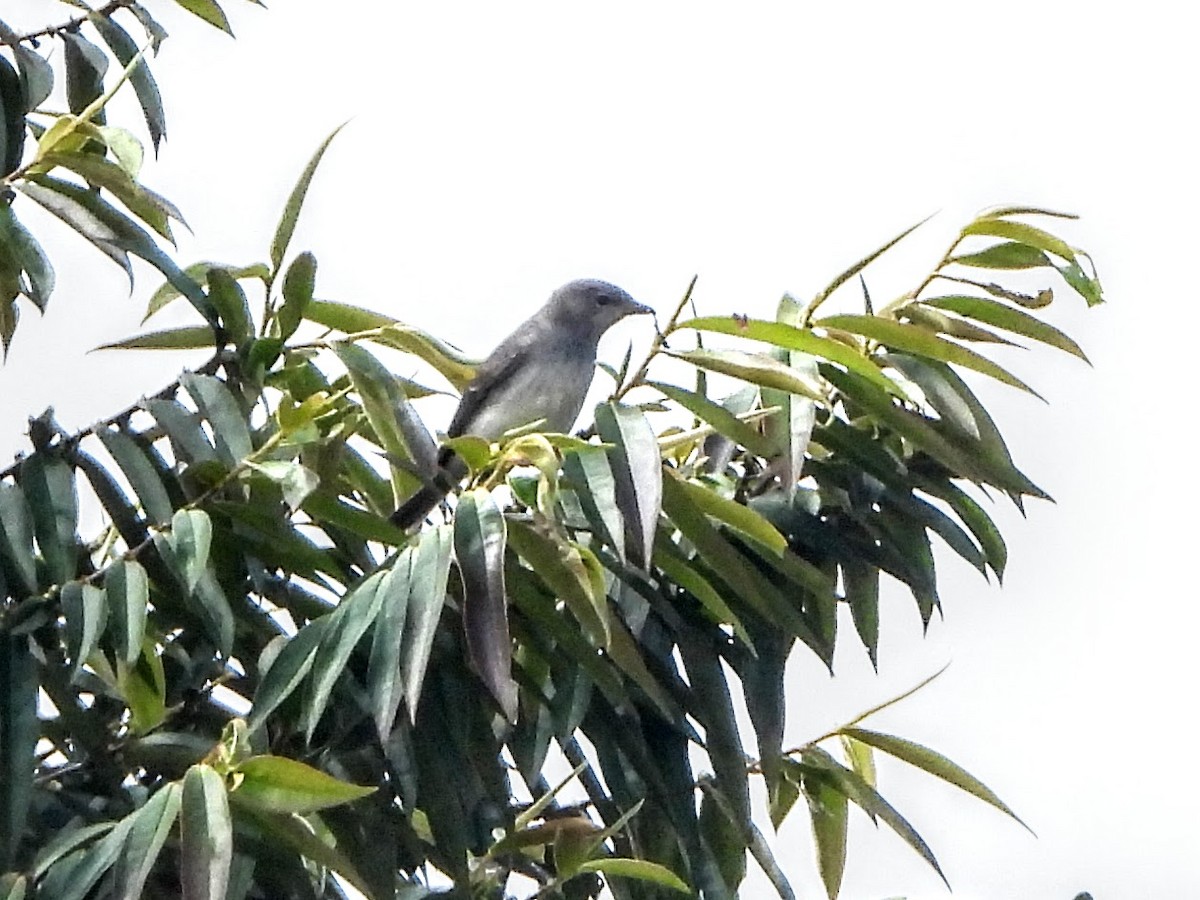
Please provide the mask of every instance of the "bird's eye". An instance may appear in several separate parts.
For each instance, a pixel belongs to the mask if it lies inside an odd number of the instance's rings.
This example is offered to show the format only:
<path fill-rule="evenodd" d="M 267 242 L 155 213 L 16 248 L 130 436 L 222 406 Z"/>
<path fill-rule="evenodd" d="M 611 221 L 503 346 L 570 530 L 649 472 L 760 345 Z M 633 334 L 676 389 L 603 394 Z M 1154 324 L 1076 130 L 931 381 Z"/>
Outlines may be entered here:
<path fill-rule="evenodd" d="M 596 301 L 598 305 L 603 306 L 609 305 L 613 299 L 610 295 L 604 294 L 598 294 L 596 297 Z"/>

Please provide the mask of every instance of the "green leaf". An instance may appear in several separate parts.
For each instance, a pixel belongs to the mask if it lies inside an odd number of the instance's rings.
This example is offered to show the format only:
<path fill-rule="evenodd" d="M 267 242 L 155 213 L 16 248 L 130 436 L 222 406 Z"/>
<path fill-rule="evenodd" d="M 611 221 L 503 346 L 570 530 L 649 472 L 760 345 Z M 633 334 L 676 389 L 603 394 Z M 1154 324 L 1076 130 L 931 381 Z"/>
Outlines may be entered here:
<path fill-rule="evenodd" d="M 716 431 L 758 456 L 769 457 L 773 451 L 773 447 L 758 429 L 744 422 L 726 408 L 702 395 L 673 385 L 648 380 L 647 386 L 654 388 L 692 413 L 698 418 L 713 426 Z"/>
<path fill-rule="evenodd" d="M 18 44 L 13 49 L 24 90 L 26 106 L 30 110 L 37 109 L 50 95 L 53 89 L 54 78 L 53 69 L 46 59 L 29 47 Z"/>
<path fill-rule="evenodd" d="M 818 866 L 829 900 L 836 900 L 839 894 L 845 867 L 848 820 L 848 800 L 827 777 L 821 774 L 810 774 L 803 779 L 804 791 L 808 804 L 817 854 Z"/>
<path fill-rule="evenodd" d="M 174 514 L 168 538 L 183 579 L 184 585 L 189 592 L 194 591 L 203 573 L 208 565 L 212 536 L 212 523 L 207 513 L 198 509 L 181 509 Z"/>
<path fill-rule="evenodd" d="M 562 470 L 573 486 L 581 507 L 596 536 L 616 553 L 621 560 L 625 559 L 625 539 L 623 519 L 616 500 L 616 483 L 606 449 L 590 445 L 567 453 L 563 457 Z"/>
<path fill-rule="evenodd" d="M 78 504 L 73 474 L 67 463 L 59 458 L 37 452 L 20 463 L 19 480 L 32 517 L 37 542 L 47 566 L 49 577 L 53 583 L 64 584 L 75 577 L 80 546 L 76 535 Z"/>
<path fill-rule="evenodd" d="M 309 688 L 305 700 L 302 725 L 309 741 L 325 710 L 337 680 L 345 668 L 355 647 L 374 621 L 385 596 L 384 585 L 391 572 L 378 571 L 367 578 L 341 599 L 337 607 L 329 617 L 329 622 L 312 662 Z"/>
<path fill-rule="evenodd" d="M 879 614 L 879 569 L 859 558 L 848 558 L 841 561 L 842 576 L 845 596 L 857 632 L 874 667 L 878 668 Z"/>
<path fill-rule="evenodd" d="M 397 322 L 385 328 L 376 340 L 388 346 L 413 354 L 427 363 L 442 375 L 458 390 L 463 391 L 474 376 L 478 363 L 436 338 L 420 329 Z"/>
<path fill-rule="evenodd" d="M 218 290 L 212 285 L 211 274 L 214 270 L 220 270 L 236 281 L 253 278 L 264 282 L 270 275 L 270 269 L 263 263 L 256 263 L 241 267 L 234 267 L 208 261 L 191 264 L 183 271 L 183 275 L 198 284 L 207 279 L 213 292 Z M 182 296 L 182 292 L 176 284 L 169 280 L 158 287 L 152 295 L 142 320 L 144 322 L 176 298 Z M 227 312 L 221 297 L 213 296 L 212 301 L 224 317 Z M 232 318 L 225 320 L 226 327 L 232 335 L 235 330 Z M 249 321 L 248 309 L 245 314 Z"/>
<path fill-rule="evenodd" d="M 247 298 L 237 281 L 238 276 L 232 271 L 214 265 L 207 270 L 206 275 L 210 298 L 217 310 L 221 321 L 235 344 L 239 346 L 253 335 L 253 323 Z"/>
<path fill-rule="evenodd" d="M 918 768 L 986 802 L 1009 816 L 1028 829 L 1027 825 L 990 789 L 964 769 L 945 757 L 924 746 L 902 738 L 855 727 L 843 729 L 844 734 L 862 743 L 866 744 Z"/>
<path fill-rule="evenodd" d="M 888 825 L 939 874 L 945 884 L 949 884 L 934 855 L 924 840 L 905 818 L 857 773 L 840 765 L 824 750 L 814 747 L 805 751 L 802 756 L 802 764 L 828 778 L 836 789 L 872 817 L 880 819 Z"/>
<path fill-rule="evenodd" d="M 233 832 L 225 783 L 221 776 L 211 767 L 204 763 L 190 767 L 183 781 L 180 826 L 180 877 L 183 900 L 225 900 L 233 851 Z"/>
<path fill-rule="evenodd" d="M 132 667 L 119 658 L 117 662 L 117 687 L 130 712 L 129 728 L 136 734 L 144 734 L 161 725 L 166 715 L 166 679 L 161 657 L 153 640 L 148 638 L 143 641 L 140 655 Z"/>
<path fill-rule="evenodd" d="M 25 900 L 28 887 L 28 881 L 24 875 L 10 872 L 0 876 L 0 900 Z"/>
<path fill-rule="evenodd" d="M 273 640 L 283 645 L 259 683 L 247 724 L 251 731 L 258 729 L 275 709 L 294 692 L 310 671 L 318 649 L 330 624 L 330 616 L 325 616 L 308 624 L 289 639 L 279 636 Z"/>
<path fill-rule="evenodd" d="M 142 404 L 166 433 L 170 440 L 172 451 L 179 459 L 190 464 L 209 462 L 216 462 L 216 451 L 203 430 L 199 415 L 185 407 L 177 401 L 149 398 Z"/>
<path fill-rule="evenodd" d="M 142 334 L 97 346 L 95 350 L 161 350 L 206 349 L 215 347 L 215 335 L 213 329 L 207 326 L 182 326 Z"/>
<path fill-rule="evenodd" d="M 754 540 L 778 554 L 785 552 L 788 546 L 786 538 L 767 520 L 750 508 L 720 495 L 715 489 L 677 477 L 678 485 L 689 497 L 693 504 L 711 518 L 715 519 Z"/>
<path fill-rule="evenodd" d="M 678 547 L 664 536 L 661 528 L 657 535 L 654 550 L 654 563 L 669 580 L 695 597 L 714 622 L 731 627 L 740 640 L 749 648 L 753 650 L 753 643 L 745 627 L 713 585 L 691 566 Z"/>
<path fill-rule="evenodd" d="M 138 810 L 131 815 L 131 826 L 116 864 L 114 882 L 119 887 L 118 900 L 137 900 L 141 898 L 144 885 L 178 816 L 182 801 L 182 786 L 177 782 L 171 782 L 159 790 Z"/>
<path fill-rule="evenodd" d="M 598 405 L 595 412 L 596 427 L 602 439 L 612 445 L 607 451 L 615 483 L 615 498 L 624 520 L 626 551 L 634 564 L 646 569 L 650 565 L 653 542 L 662 503 L 663 489 L 662 465 L 656 437 L 646 415 L 636 408 L 613 403 Z"/>
<path fill-rule="evenodd" d="M 223 382 L 214 377 L 187 373 L 180 378 L 180 382 L 195 402 L 201 414 L 211 425 L 218 452 L 229 466 L 235 466 L 252 453 L 254 448 L 246 418 L 232 394 Z"/>
<path fill-rule="evenodd" d="M 1018 221 L 1013 221 L 993 215 L 979 218 L 967 225 L 961 232 L 965 235 L 980 235 L 1003 238 L 1047 252 L 1069 261 L 1075 261 L 1077 251 L 1065 242 L 1040 228 Z"/>
<path fill-rule="evenodd" d="M 0 572 L 8 582 L 7 588 L 19 599 L 38 591 L 38 585 L 34 547 L 34 529 L 21 485 L 0 481 Z"/>
<path fill-rule="evenodd" d="M 286 203 L 270 247 L 270 259 L 273 271 L 278 274 L 281 264 L 293 235 L 302 206 L 313 177 L 320 162 L 329 145 L 344 125 L 335 129 L 326 137 L 312 157 L 302 173 Z M 195 0 L 176 0 L 182 4 L 192 3 L 198 6 L 216 7 L 215 3 L 199 3 Z M 221 26 L 228 31 L 228 22 Z M 198 15 L 202 14 L 196 9 L 190 9 Z"/>
<path fill-rule="evenodd" d="M 870 358 L 838 341 L 816 335 L 808 328 L 802 328 L 783 322 L 717 316 L 697 318 L 683 322 L 678 327 L 742 337 L 768 343 L 780 348 L 810 354 L 838 364 L 872 381 L 891 393 L 898 394 L 899 389 Z"/>
<path fill-rule="evenodd" d="M 1003 242 L 974 253 L 961 254 L 951 257 L 949 262 L 971 267 L 992 269 L 1019 270 L 1052 266 L 1051 262 L 1042 250 L 1024 243 L 1014 242 Z"/>
<path fill-rule="evenodd" d="M 507 539 L 512 548 L 534 571 L 558 599 L 562 600 L 578 622 L 582 631 L 596 647 L 608 647 L 610 635 L 610 617 L 602 580 L 597 587 L 582 560 L 581 553 L 584 548 L 546 534 L 529 524 L 514 519 L 507 527 Z"/>
<path fill-rule="evenodd" d="M 64 190 L 62 182 L 44 176 L 37 179 L 27 179 L 15 185 L 18 189 L 70 227 L 124 270 L 132 281 L 132 270 L 120 235 L 107 223 L 72 193 Z"/>
<path fill-rule="evenodd" d="M 995 300 L 968 295 L 951 295 L 921 299 L 921 304 L 947 310 L 1038 341 L 1068 352 L 1087 362 L 1087 357 L 1077 343 L 1061 331 L 1025 312 Z"/>
<path fill-rule="evenodd" d="M 285 273 L 282 290 L 284 301 L 277 314 L 277 320 L 281 338 L 286 339 L 293 334 L 305 315 L 307 308 L 313 299 L 317 264 L 314 254 L 305 251 L 294 259 Z"/>
<path fill-rule="evenodd" d="M 411 570 L 415 554 L 411 548 L 404 548 L 388 573 L 386 586 L 382 589 L 384 598 L 374 625 L 367 675 L 367 692 L 371 699 L 371 709 L 381 744 L 387 745 L 403 695 L 402 663 L 401 654 L 411 588 Z"/>
<path fill-rule="evenodd" d="M 732 350 L 692 350 L 692 351 L 670 352 L 671 356 L 684 360 L 700 368 L 729 376 L 751 384 L 773 388 L 823 402 L 824 398 L 821 386 L 806 378 L 794 369 L 765 354 L 753 354 Z"/>
<path fill-rule="evenodd" d="M 676 478 L 665 478 L 663 482 L 663 508 L 670 520 L 693 545 L 718 578 L 747 605 L 765 619 L 784 628 L 802 640 L 828 663 L 832 648 L 823 645 L 813 633 L 797 608 L 760 571 L 713 527 Z"/>
<path fill-rule="evenodd" d="M 157 525 L 162 526 L 170 522 L 174 513 L 174 508 L 160 475 L 136 440 L 127 433 L 109 428 L 99 428 L 95 432 L 128 481 L 141 505 L 147 519 Z"/>
<path fill-rule="evenodd" d="M 581 873 L 592 872 L 601 873 L 608 877 L 626 878 L 648 883 L 682 893 L 692 894 L 691 888 L 668 868 L 652 861 L 641 859 L 610 857 L 590 860 L 579 865 L 577 871 Z"/>
<path fill-rule="evenodd" d="M 911 325 L 872 315 L 836 315 L 820 320 L 817 324 L 825 327 L 841 329 L 876 340 L 892 348 L 925 357 L 964 366 L 1040 397 L 1033 389 L 1001 367 L 972 350 L 940 337 L 919 326 Z"/>
<path fill-rule="evenodd" d="M 96 46 L 75 32 L 63 31 L 60 36 L 63 42 L 68 106 L 72 114 L 78 115 L 104 93 L 103 79 L 109 65 L 108 57 Z M 102 111 L 93 118 L 98 123 L 103 123 L 104 117 Z"/>
<path fill-rule="evenodd" d="M 16 218 L 10 205 L 0 205 L 0 261 L 7 254 L 11 255 L 10 266 L 16 272 L 25 272 L 27 283 L 22 287 L 25 293 L 38 309 L 44 312 L 55 284 L 55 272 L 40 245 Z"/>
<path fill-rule="evenodd" d="M 94 650 L 105 626 L 107 615 L 105 592 L 93 585 L 72 581 L 62 586 L 61 601 L 66 624 L 65 630 L 68 655 L 72 662 L 72 677 L 77 676 L 84 663 Z"/>
<path fill-rule="evenodd" d="M 1007 559 L 1007 548 L 1002 535 L 992 520 L 978 503 L 961 489 L 949 481 L 938 482 L 931 479 L 919 478 L 915 483 L 921 490 L 946 501 L 975 537 L 983 551 L 989 565 L 995 573 L 998 579 L 1002 581 Z"/>
<path fill-rule="evenodd" d="M 821 291 L 810 305 L 810 308 L 816 308 L 841 285 L 858 274 L 877 258 L 890 249 L 922 225 L 929 221 L 930 216 L 906 229 L 879 248 L 861 259 L 840 274 L 825 288 Z"/>
<path fill-rule="evenodd" d="M 317 474 L 297 461 L 285 460 L 267 460 L 261 463 L 247 462 L 247 466 L 254 471 L 260 473 L 281 487 L 284 501 L 290 510 L 294 511 L 300 508 L 305 501 L 319 486 L 320 480 Z"/>
<path fill-rule="evenodd" d="M 452 526 L 445 525 L 422 531 L 413 557 L 410 581 L 410 590 L 401 657 L 406 706 L 414 724 L 423 683 L 437 627 L 445 602 L 453 542 Z"/>
<path fill-rule="evenodd" d="M 129 82 L 133 87 L 144 115 L 154 148 L 157 152 L 161 139 L 166 135 L 165 115 L 159 90 L 146 62 L 143 58 L 129 74 Z M 108 15 L 92 14 L 89 19 L 123 67 L 128 67 L 140 50 L 131 36 Z"/>
<path fill-rule="evenodd" d="M 179 6 L 233 37 L 233 33 L 226 15 L 219 5 L 213 0 L 176 0 Z"/>
<path fill-rule="evenodd" d="M 268 812 L 304 814 L 350 802 L 373 793 L 377 789 L 347 783 L 298 761 L 289 758 L 262 754 L 245 760 L 236 767 L 236 786 L 230 795 L 231 801 Z"/>
<path fill-rule="evenodd" d="M 4 631 L 0 633 L 0 735 L 4 736 L 0 744 L 0 869 L 7 870 L 17 866 L 17 851 L 26 827 L 37 765 L 36 748 L 40 734 L 38 714 L 39 668 L 27 637 Z"/>
<path fill-rule="evenodd" d="M 453 531 L 455 557 L 463 580 L 463 616 L 467 647 L 471 663 L 509 722 L 515 722 L 517 711 L 517 687 L 512 678 L 512 650 L 507 613 L 507 597 L 504 578 L 504 554 L 507 537 L 504 517 L 485 488 L 464 492 L 455 511 Z"/>

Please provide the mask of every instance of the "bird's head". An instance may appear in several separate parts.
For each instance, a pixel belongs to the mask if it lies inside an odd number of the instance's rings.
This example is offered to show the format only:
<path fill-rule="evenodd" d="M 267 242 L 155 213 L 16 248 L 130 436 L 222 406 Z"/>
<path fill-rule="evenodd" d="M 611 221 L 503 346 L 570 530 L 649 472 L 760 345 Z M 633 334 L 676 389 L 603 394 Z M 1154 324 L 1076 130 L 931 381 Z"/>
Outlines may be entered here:
<path fill-rule="evenodd" d="M 546 312 L 554 321 L 565 324 L 581 332 L 586 331 L 587 337 L 597 340 L 611 326 L 628 315 L 643 314 L 654 314 L 651 308 L 637 302 L 624 290 L 612 284 L 597 279 L 580 279 L 566 284 L 555 291 L 546 305 Z"/>

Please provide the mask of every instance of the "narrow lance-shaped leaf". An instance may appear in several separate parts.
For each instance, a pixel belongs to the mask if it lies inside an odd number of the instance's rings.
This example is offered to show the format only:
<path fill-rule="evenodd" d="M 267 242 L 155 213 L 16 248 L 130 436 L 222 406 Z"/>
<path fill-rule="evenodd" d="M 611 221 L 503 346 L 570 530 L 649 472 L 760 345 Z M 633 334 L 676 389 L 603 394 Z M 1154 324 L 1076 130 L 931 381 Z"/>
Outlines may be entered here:
<path fill-rule="evenodd" d="M 688 362 L 700 368 L 730 376 L 751 384 L 778 389 L 820 401 L 824 400 L 821 386 L 802 374 L 766 354 L 754 354 L 733 350 L 695 350 L 670 353 L 670 355 Z"/>
<path fill-rule="evenodd" d="M 808 803 L 814 839 L 816 844 L 818 866 L 829 900 L 836 900 L 840 891 L 845 866 L 848 823 L 848 802 L 846 796 L 822 773 L 805 774 L 803 781 L 804 791 Z"/>
<path fill-rule="evenodd" d="M 20 466 L 20 483 L 30 510 L 37 540 L 47 567 L 49 576 L 54 583 L 63 584 L 75 577 L 79 547 L 76 532 L 78 513 L 78 503 L 72 471 L 65 461 L 39 452 L 25 459 Z"/>
<path fill-rule="evenodd" d="M 604 449 L 597 447 L 587 447 L 565 454 L 562 466 L 563 472 L 575 488 L 575 494 L 584 513 L 598 538 L 613 549 L 620 559 L 625 559 L 625 532 L 623 519 L 616 500 L 616 483 L 608 456 Z"/>
<path fill-rule="evenodd" d="M 197 764 L 189 769 L 183 781 L 180 836 L 181 866 L 180 878 L 183 900 L 225 900 L 233 851 L 233 829 L 224 780 L 213 768 L 205 764 Z"/>
<path fill-rule="evenodd" d="M 282 636 L 273 639 L 283 645 L 260 682 L 254 698 L 254 703 L 247 721 L 248 728 L 252 731 L 258 729 L 275 709 L 294 692 L 310 671 L 318 648 L 329 625 L 330 619 L 328 615 L 307 624 L 288 640 Z"/>
<path fill-rule="evenodd" d="M 98 428 L 96 433 L 125 476 L 141 504 L 147 519 L 154 524 L 162 526 L 170 522 L 174 513 L 173 505 L 159 474 L 135 439 L 125 432 L 109 428 Z"/>
<path fill-rule="evenodd" d="M 34 180 L 26 179 L 15 185 L 19 190 L 66 224 L 124 270 L 132 282 L 132 270 L 127 253 L 122 247 L 120 236 L 98 216 L 75 198 L 41 182 L 49 179 Z"/>
<path fill-rule="evenodd" d="M 304 317 L 308 306 L 312 301 L 314 292 L 317 263 L 312 253 L 306 251 L 295 258 L 285 273 L 282 290 L 284 302 L 277 312 L 276 319 L 279 329 L 279 337 L 286 339 L 292 335 Z"/>
<path fill-rule="evenodd" d="M 717 431 L 758 456 L 770 456 L 772 447 L 759 430 L 743 421 L 723 406 L 700 394 L 673 385 L 651 381 L 646 383 L 714 427 Z"/>
<path fill-rule="evenodd" d="M 486 489 L 476 489 L 463 495 L 456 510 L 453 528 L 455 557 L 464 583 L 463 616 L 467 646 L 472 664 L 508 721 L 515 722 L 517 710 L 517 688 L 511 673 L 512 660 L 504 574 L 504 554 L 507 536 L 504 517 Z"/>
<path fill-rule="evenodd" d="M 144 58 L 130 73 L 129 82 L 133 87 L 144 115 L 155 151 L 166 133 L 165 117 L 160 92 Z M 109 16 L 94 14 L 89 19 L 123 67 L 127 67 L 137 54 L 139 49 L 131 36 Z"/>
<path fill-rule="evenodd" d="M 386 744 L 391 733 L 403 694 L 401 655 L 411 587 L 411 568 L 415 554 L 411 548 L 404 548 L 392 566 L 380 608 L 375 620 L 367 676 L 367 690 L 371 700 L 371 709 L 381 743 Z"/>
<path fill-rule="evenodd" d="M 6 577 L 9 587 L 18 600 L 39 590 L 34 552 L 34 529 L 24 493 L 20 485 L 0 481 L 0 570 Z"/>
<path fill-rule="evenodd" d="M 825 327 L 836 328 L 865 336 L 898 350 L 963 366 L 985 374 L 1002 382 L 1026 391 L 1040 398 L 1039 394 L 1018 378 L 980 354 L 933 334 L 921 327 L 898 322 L 878 316 L 856 315 L 837 315 L 822 319 L 818 324 Z"/>
<path fill-rule="evenodd" d="M 355 647 L 373 622 L 384 599 L 386 581 L 390 580 L 391 571 L 379 571 L 368 577 L 343 598 L 334 612 L 313 660 L 308 693 L 306 697 L 302 723 L 306 734 L 306 739 L 310 739 L 327 705 L 337 680 L 345 668 Z"/>
<path fill-rule="evenodd" d="M 311 158 L 294 187 L 287 201 L 270 248 L 270 258 L 273 270 L 277 275 L 294 232 L 298 218 L 314 174 L 324 154 L 332 141 L 344 126 L 340 126 L 328 135 Z M 197 0 L 178 0 L 198 6 Z M 208 8 L 216 4 L 202 4 Z"/>
<path fill-rule="evenodd" d="M 1068 352 L 1087 362 L 1087 357 L 1077 343 L 1058 329 L 1023 311 L 992 299 L 967 295 L 949 295 L 921 299 L 923 305 L 944 309 L 1038 341 Z"/>
<path fill-rule="evenodd" d="M 239 777 L 230 798 L 234 803 L 247 805 L 266 812 L 306 814 L 352 801 L 373 793 L 375 788 L 356 785 L 342 781 L 303 763 L 286 757 L 259 755 L 245 760 L 238 765 L 236 771 Z"/>
<path fill-rule="evenodd" d="M 27 283 L 25 292 L 31 301 L 44 313 L 56 281 L 55 272 L 40 245 L 16 217 L 11 206 L 2 206 L 0 212 L 0 254 L 11 253 L 11 264 L 14 269 L 25 273 Z"/>
<path fill-rule="evenodd" d="M 854 727 L 843 730 L 845 735 L 877 749 L 933 775 L 988 803 L 1006 814 L 1028 829 L 1027 825 L 990 789 L 964 769 L 940 754 L 924 746 L 905 739 L 861 728 Z"/>
<path fill-rule="evenodd" d="M 188 373 L 179 380 L 196 403 L 201 413 L 212 427 L 218 450 L 230 466 L 236 465 L 253 452 L 253 443 L 245 415 L 227 386 L 216 377 Z"/>
<path fill-rule="evenodd" d="M 25 94 L 26 104 L 29 110 L 37 109 L 50 95 L 53 89 L 54 77 L 52 66 L 39 53 L 27 46 L 18 44 L 13 49 Z"/>
<path fill-rule="evenodd" d="M 810 304 L 810 308 L 816 308 L 840 286 L 858 274 L 877 258 L 897 244 L 922 225 L 929 221 L 930 216 L 909 227 L 877 249 L 849 267 L 841 273 L 825 288 L 818 295 Z"/>
<path fill-rule="evenodd" d="M 100 97 L 104 90 L 103 78 L 109 64 L 107 56 L 96 46 L 76 32 L 63 32 L 60 36 L 63 42 L 68 106 L 71 112 L 77 115 L 84 111 L 92 102 Z M 97 123 L 104 123 L 104 114 L 102 110 L 92 119 Z"/>
<path fill-rule="evenodd" d="M 204 326 L 182 326 L 177 328 L 173 328 L 144 333 L 97 346 L 95 350 L 171 350 L 210 349 L 215 347 L 215 336 L 212 328 Z"/>
<path fill-rule="evenodd" d="M 142 652 L 142 642 L 144 634 L 149 596 L 147 573 L 140 563 L 133 559 L 114 562 L 105 573 L 105 594 L 109 603 L 111 631 L 118 658 L 130 665 L 135 665 Z"/>
<path fill-rule="evenodd" d="M 61 593 L 61 601 L 66 624 L 66 639 L 68 654 L 73 666 L 72 675 L 77 675 L 84 663 L 94 650 L 106 624 L 107 610 L 104 591 L 94 585 L 73 581 L 63 586 Z"/>
<path fill-rule="evenodd" d="M 144 806 L 132 814 L 133 821 L 120 856 L 116 865 L 114 881 L 120 891 L 118 900 L 139 900 L 142 896 L 143 887 L 178 816 L 182 800 L 182 786 L 177 782 L 172 782 L 156 792 Z"/>
<path fill-rule="evenodd" d="M 595 413 L 596 425 L 602 439 L 613 445 L 608 452 L 615 482 L 616 502 L 624 517 L 626 536 L 626 550 L 632 562 L 644 568 L 649 566 L 656 527 L 662 503 L 662 467 L 656 438 L 649 422 L 641 411 L 631 407 L 611 403 L 598 406 Z"/>
<path fill-rule="evenodd" d="M 220 6 L 213 0 L 176 0 L 179 6 L 195 15 L 199 18 L 227 33 L 232 37 L 233 33 L 226 15 Z"/>
<path fill-rule="evenodd" d="M 26 825 L 37 763 L 35 753 L 39 735 L 37 708 L 38 696 L 38 663 L 30 649 L 27 636 L 0 631 L 0 735 L 4 736 L 0 744 L 0 869 L 9 870 L 17 864 L 17 850 Z"/>
<path fill-rule="evenodd" d="M 181 509 L 174 514 L 168 538 L 188 592 L 194 590 L 202 574 L 207 567 L 212 538 L 212 526 L 210 518 L 202 509 Z"/>

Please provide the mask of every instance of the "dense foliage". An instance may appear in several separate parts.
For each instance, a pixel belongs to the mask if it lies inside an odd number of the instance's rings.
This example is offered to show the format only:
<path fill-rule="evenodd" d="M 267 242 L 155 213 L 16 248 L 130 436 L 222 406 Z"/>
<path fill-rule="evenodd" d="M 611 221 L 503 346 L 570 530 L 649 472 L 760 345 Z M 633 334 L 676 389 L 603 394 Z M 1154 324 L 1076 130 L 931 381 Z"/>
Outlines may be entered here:
<path fill-rule="evenodd" d="M 617 897 L 733 896 L 752 856 L 786 898 L 792 893 L 751 817 L 750 779 L 764 778 L 776 827 L 805 798 L 821 873 L 831 898 L 841 885 L 850 804 L 892 828 L 937 870 L 935 854 L 876 786 L 873 753 L 898 757 L 1012 814 L 981 782 L 928 748 L 851 723 L 802 747 L 783 748 L 784 664 L 792 652 L 813 653 L 830 666 L 842 622 L 875 661 L 881 576 L 906 584 L 923 623 L 939 608 L 933 539 L 985 574 L 1003 575 L 1007 551 L 986 504 L 1046 495 L 1019 470 L 967 378 L 981 376 L 1033 390 L 976 348 L 1029 340 L 1084 357 L 1077 344 L 1037 315 L 1064 288 L 1094 305 L 1102 296 L 1089 259 L 1041 224 L 1071 217 L 1023 207 L 993 210 L 968 223 L 932 271 L 911 290 L 876 310 L 863 288 L 862 313 L 826 314 L 827 300 L 909 232 L 861 260 L 805 304 L 785 296 L 773 321 L 692 313 L 689 288 L 639 365 L 625 357 L 586 437 L 523 432 L 495 446 L 468 436 L 453 443 L 472 471 L 470 483 L 417 535 L 397 531 L 386 517 L 428 471 L 436 446 L 413 401 L 469 381 L 474 364 L 436 337 L 379 313 L 314 297 L 317 260 L 290 244 L 323 144 L 297 183 L 262 263 L 236 268 L 209 262 L 179 269 L 161 243 L 178 211 L 138 181 L 142 146 L 129 130 L 103 122 L 107 100 L 126 83 L 137 93 L 153 143 L 166 131 L 162 103 L 140 46 L 125 29 L 140 28 L 154 49 L 165 35 L 142 5 L 121 1 L 24 37 L 3 26 L 4 200 L 0 207 L 0 337 L 15 340 L 18 303 L 44 308 L 54 288 L 53 264 L 18 218 L 22 202 L 40 204 L 127 271 L 132 253 L 165 276 L 148 313 L 184 297 L 200 315 L 199 325 L 140 335 L 114 346 L 130 350 L 211 347 L 212 359 L 162 391 L 78 434 L 65 434 L 48 414 L 31 422 L 31 450 L 0 476 L 0 866 L 0 897 L 324 897 L 351 886 L 374 899 L 432 892 L 593 896 L 605 882 Z M 417 358 L 435 387 L 396 377 L 382 359 Z M 212 25 L 229 26 L 213 0 L 177 0 Z M 55 84 L 54 47 L 69 114 L 44 111 Z M 96 509 L 104 524 L 89 529 L 81 512 Z M 738 694 L 751 720 L 737 721 Z"/>

